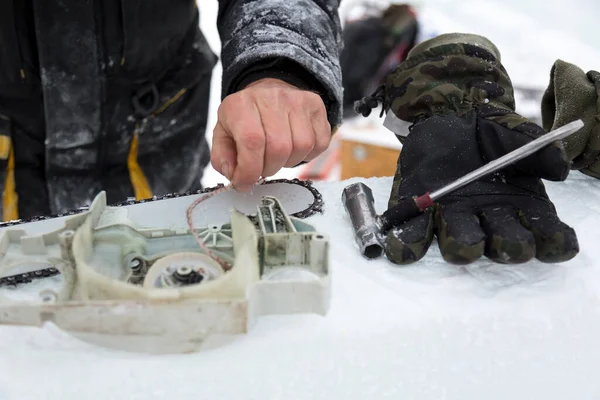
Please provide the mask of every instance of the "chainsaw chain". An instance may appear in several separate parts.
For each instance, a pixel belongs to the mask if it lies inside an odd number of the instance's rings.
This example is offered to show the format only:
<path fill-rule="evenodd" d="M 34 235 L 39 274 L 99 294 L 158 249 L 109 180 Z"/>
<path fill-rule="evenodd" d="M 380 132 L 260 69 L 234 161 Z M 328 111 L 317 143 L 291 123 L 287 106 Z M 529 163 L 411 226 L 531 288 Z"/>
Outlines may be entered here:
<path fill-rule="evenodd" d="M 304 219 L 317 213 L 323 213 L 323 201 L 321 193 L 314 187 L 311 180 L 302 180 L 296 178 L 292 179 L 276 179 L 262 182 L 262 185 L 278 183 L 286 183 L 299 185 L 309 190 L 312 194 L 315 200 L 309 207 L 302 211 L 291 214 L 294 217 Z M 168 199 L 200 194 L 204 194 L 209 193 L 224 187 L 223 183 L 216 186 L 207 188 L 196 191 L 190 191 L 183 193 L 174 193 L 161 196 L 154 196 L 148 199 L 136 200 L 132 199 L 110 205 L 112 207 L 116 207 L 132 205 Z M 62 213 L 43 216 L 38 216 L 27 219 L 22 219 L 4 222 L 0 222 L 0 228 L 10 227 L 17 225 L 79 214 L 88 210 L 90 206 L 80 207 L 80 208 Z"/>
<path fill-rule="evenodd" d="M 304 219 L 309 217 L 317 213 L 323 213 L 323 208 L 324 202 L 321 194 L 313 185 L 311 180 L 302 180 L 295 178 L 293 179 L 277 179 L 263 182 L 263 185 L 269 184 L 280 183 L 289 183 L 298 185 L 303 187 L 309 190 L 314 197 L 314 201 L 309 207 L 304 210 L 291 214 L 290 215 L 297 218 Z"/>
<path fill-rule="evenodd" d="M 15 286 L 19 284 L 30 283 L 34 280 L 54 276 L 59 274 L 60 272 L 56 267 L 52 267 L 19 274 L 18 274 L 0 278 L 0 287 L 7 286 Z"/>

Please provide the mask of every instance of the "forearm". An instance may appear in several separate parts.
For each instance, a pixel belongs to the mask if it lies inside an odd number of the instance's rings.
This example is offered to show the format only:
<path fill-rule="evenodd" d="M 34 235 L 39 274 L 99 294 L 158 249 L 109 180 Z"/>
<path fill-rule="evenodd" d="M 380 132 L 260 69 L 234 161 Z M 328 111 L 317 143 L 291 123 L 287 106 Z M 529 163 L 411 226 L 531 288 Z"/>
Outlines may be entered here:
<path fill-rule="evenodd" d="M 338 13 L 339 0 L 258 1 L 240 0 L 221 0 L 218 18 L 218 27 L 222 43 L 221 56 L 223 67 L 222 98 L 239 90 L 252 81 L 267 77 L 282 79 L 303 89 L 314 91 L 320 95 L 326 106 L 330 123 L 334 127 L 341 123 L 342 88 L 339 61 L 339 52 L 341 48 L 340 35 L 341 31 Z"/>

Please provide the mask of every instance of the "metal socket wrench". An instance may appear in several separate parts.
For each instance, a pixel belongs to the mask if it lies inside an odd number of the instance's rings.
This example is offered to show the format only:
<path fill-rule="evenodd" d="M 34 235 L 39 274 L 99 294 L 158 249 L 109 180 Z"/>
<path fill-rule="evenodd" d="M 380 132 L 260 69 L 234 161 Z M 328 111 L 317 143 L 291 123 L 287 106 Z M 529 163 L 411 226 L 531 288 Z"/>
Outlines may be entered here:
<path fill-rule="evenodd" d="M 374 199 L 371 189 L 363 183 L 355 183 L 344 188 L 342 196 L 342 201 L 348 214 L 352 222 L 355 235 L 355 239 L 363 256 L 368 259 L 374 259 L 382 256 L 384 251 L 381 235 L 381 228 L 379 218 L 374 207 Z"/>

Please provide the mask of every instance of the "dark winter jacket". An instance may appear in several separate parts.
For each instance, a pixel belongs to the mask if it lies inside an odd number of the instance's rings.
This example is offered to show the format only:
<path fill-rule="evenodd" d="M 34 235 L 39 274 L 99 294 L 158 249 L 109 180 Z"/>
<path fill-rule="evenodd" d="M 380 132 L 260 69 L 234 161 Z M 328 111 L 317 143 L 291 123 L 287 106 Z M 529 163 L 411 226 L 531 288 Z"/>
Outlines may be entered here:
<path fill-rule="evenodd" d="M 209 150 L 205 137 L 211 73 L 217 59 L 199 29 L 199 11 L 194 0 L 61 0 L 2 0 L 0 4 L 0 184 L 3 194 L 3 220 L 65 211 L 86 205 L 102 190 L 106 190 L 109 203 L 122 201 L 129 197 L 139 198 L 199 189 L 203 170 L 209 161 Z M 222 98 L 254 80 L 268 76 L 280 78 L 307 89 L 319 92 L 325 102 L 332 128 L 341 122 L 341 75 L 338 60 L 341 45 L 337 0 L 220 0 L 219 4 L 218 27 L 222 43 L 221 53 L 223 68 Z"/>

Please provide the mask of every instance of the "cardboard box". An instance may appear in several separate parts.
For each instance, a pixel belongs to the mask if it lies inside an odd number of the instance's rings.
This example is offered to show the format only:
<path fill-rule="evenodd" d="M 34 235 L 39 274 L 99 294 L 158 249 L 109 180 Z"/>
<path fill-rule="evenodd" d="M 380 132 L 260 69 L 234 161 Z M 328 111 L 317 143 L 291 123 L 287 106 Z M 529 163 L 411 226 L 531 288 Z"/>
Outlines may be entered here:
<path fill-rule="evenodd" d="M 340 167 L 340 179 L 342 180 L 354 177 L 362 177 L 366 178 L 375 177 L 394 176 L 398 159 L 402 145 L 392 132 L 383 127 L 382 120 L 369 120 L 354 123 L 347 123 L 341 126 L 339 131 Z"/>

